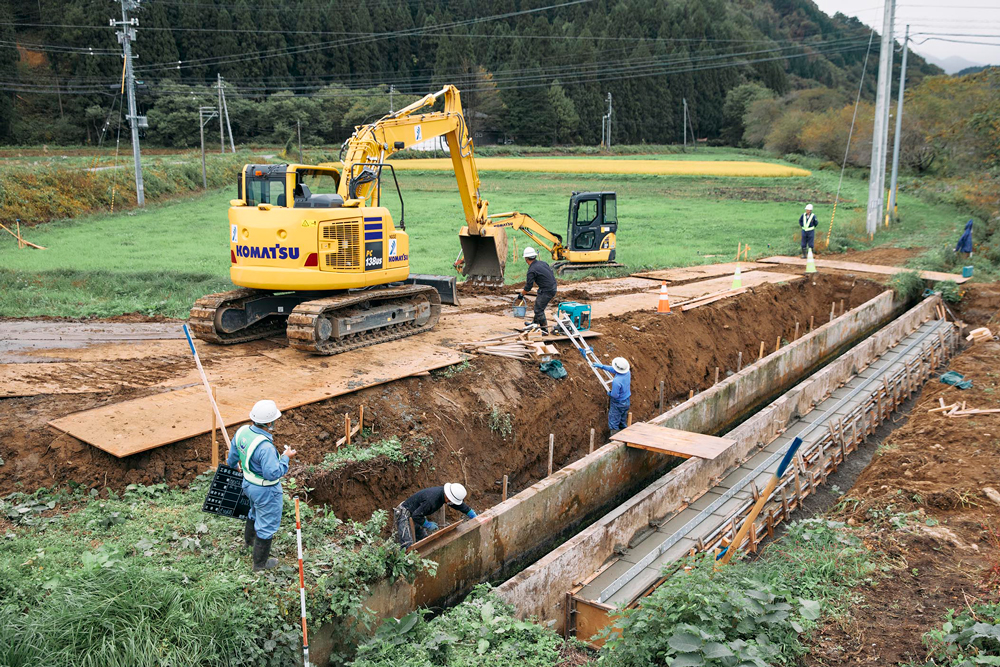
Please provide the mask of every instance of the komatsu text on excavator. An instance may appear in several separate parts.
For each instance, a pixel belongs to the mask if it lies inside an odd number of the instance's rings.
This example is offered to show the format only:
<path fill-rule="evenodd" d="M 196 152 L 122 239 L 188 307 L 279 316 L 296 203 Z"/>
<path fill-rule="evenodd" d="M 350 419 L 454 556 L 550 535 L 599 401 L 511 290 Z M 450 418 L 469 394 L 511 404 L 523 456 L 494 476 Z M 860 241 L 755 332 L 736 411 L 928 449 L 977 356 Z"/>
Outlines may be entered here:
<path fill-rule="evenodd" d="M 574 193 L 570 204 L 569 247 L 531 218 L 515 211 L 490 217 L 487 201 L 481 198 L 472 142 L 462 112 L 459 91 L 450 85 L 370 124 L 358 127 L 342 148 L 340 165 L 245 165 L 238 178 L 236 198 L 229 203 L 230 278 L 240 289 L 198 298 L 190 313 L 191 328 L 200 339 L 223 344 L 241 343 L 286 332 L 290 346 L 325 356 L 430 330 L 439 319 L 442 301 L 455 302 L 455 277 L 410 275 L 409 238 L 405 229 L 403 200 L 388 156 L 423 140 L 444 136 L 449 147 L 466 222 L 460 233 L 465 261 L 456 262 L 470 280 L 502 285 L 507 253 L 506 227 L 522 230 L 550 251 L 554 259 L 591 267 L 613 265 L 617 220 L 614 193 Z M 383 186 L 396 186 L 401 208 L 398 228 L 380 201 Z M 443 97 L 443 110 L 418 112 L 434 106 Z"/>

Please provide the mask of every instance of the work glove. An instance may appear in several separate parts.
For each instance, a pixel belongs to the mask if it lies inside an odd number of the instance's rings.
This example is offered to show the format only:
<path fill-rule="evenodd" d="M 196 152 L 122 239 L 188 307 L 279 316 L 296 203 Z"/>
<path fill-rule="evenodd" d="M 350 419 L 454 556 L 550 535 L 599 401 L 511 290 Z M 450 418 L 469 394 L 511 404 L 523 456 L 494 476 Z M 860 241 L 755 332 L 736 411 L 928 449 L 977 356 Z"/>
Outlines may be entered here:
<path fill-rule="evenodd" d="M 477 515 L 475 511 L 471 509 L 470 509 L 467 515 L 469 519 L 473 519 L 477 517 Z"/>
<path fill-rule="evenodd" d="M 422 526 L 423 529 L 429 532 L 437 531 L 439 527 L 437 523 L 429 520 L 425 520 L 424 524 Z"/>

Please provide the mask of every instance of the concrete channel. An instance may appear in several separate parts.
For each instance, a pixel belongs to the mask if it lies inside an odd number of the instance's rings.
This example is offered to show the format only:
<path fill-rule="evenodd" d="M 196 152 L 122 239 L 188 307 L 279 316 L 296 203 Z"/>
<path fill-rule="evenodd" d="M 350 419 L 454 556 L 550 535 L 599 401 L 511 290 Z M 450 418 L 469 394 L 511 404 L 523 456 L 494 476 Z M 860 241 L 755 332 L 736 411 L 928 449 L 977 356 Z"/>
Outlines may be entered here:
<path fill-rule="evenodd" d="M 620 442 L 608 443 L 467 522 L 435 542 L 421 555 L 438 563 L 437 574 L 419 576 L 415 582 L 386 581 L 376 587 L 365 605 L 381 617 L 399 617 L 421 606 L 441 608 L 458 602 L 476 585 L 485 581 L 504 582 L 496 590 L 523 615 L 554 622 L 557 631 L 576 630 L 581 639 L 587 636 L 569 609 L 583 598 L 580 586 L 612 563 L 617 554 L 684 510 L 711 486 L 711 479 L 722 479 L 778 436 L 780 431 L 822 399 L 824 388 L 832 391 L 934 315 L 939 297 L 929 297 L 907 312 L 889 290 L 795 340 L 649 422 L 698 433 L 740 435 L 737 443 L 714 461 L 678 458 L 629 447 Z M 321 656 L 335 640 L 331 627 L 318 630 L 313 644 Z M 604 616 L 613 603 L 609 599 L 597 610 Z"/>
<path fill-rule="evenodd" d="M 801 451 L 752 528 L 744 548 L 755 549 L 848 455 L 943 363 L 958 342 L 953 324 L 937 317 L 940 297 L 930 296 L 724 434 L 735 443 L 716 460 L 689 458 L 584 530 L 500 586 L 497 591 L 523 614 L 552 622 L 564 633 L 586 641 L 611 622 L 618 607 L 633 605 L 659 585 L 674 562 L 688 554 L 716 549 L 733 538 L 789 443 L 796 435 L 805 439 Z M 732 400 L 738 389 L 720 387 L 713 395 L 710 389 L 701 399 L 710 404 L 696 411 L 679 407 L 651 421 L 703 433 L 711 430 L 712 417 L 690 429 L 693 414 L 718 415 L 746 412 L 739 403 Z"/>

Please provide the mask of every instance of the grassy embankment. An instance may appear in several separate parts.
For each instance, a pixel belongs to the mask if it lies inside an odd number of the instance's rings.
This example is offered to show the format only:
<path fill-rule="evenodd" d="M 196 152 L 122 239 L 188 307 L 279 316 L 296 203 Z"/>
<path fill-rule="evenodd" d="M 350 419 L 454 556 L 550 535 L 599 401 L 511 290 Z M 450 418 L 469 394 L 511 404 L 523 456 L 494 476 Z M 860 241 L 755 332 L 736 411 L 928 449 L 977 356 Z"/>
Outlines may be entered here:
<path fill-rule="evenodd" d="M 50 249 L 43 251 L 18 250 L 12 238 L 0 242 L 0 316 L 107 316 L 134 311 L 183 317 L 197 296 L 229 288 L 226 210 L 235 188 L 229 187 L 149 206 L 146 210 L 88 216 L 33 227 L 27 238 Z M 492 172 L 482 172 L 482 193 L 495 213 L 514 209 L 530 214 L 557 233 L 565 234 L 568 197 L 573 190 L 612 190 L 618 192 L 620 229 L 617 259 L 633 270 L 726 261 L 734 255 L 737 243 L 750 243 L 752 257 L 797 252 L 796 221 L 804 202 L 815 202 L 825 238 L 839 173 L 818 170 L 805 177 L 781 178 Z M 457 235 L 463 216 L 453 177 L 445 172 L 399 171 L 406 207 L 407 229 L 411 236 L 411 268 L 417 273 L 450 274 L 459 249 Z M 929 203 L 901 194 L 902 222 L 876 235 L 875 244 L 941 248 L 954 243 L 966 219 L 955 206 Z M 845 178 L 831 243 L 832 249 L 871 247 L 862 230 L 867 183 L 859 178 Z M 509 262 L 508 283 L 523 279 L 525 267 L 518 256 Z M 681 158 L 721 158 L 727 153 L 717 150 Z M 513 233 L 511 248 L 523 249 L 528 237 Z M 398 202 L 385 201 L 398 220 Z M 592 158 L 597 172 L 603 158 Z"/>

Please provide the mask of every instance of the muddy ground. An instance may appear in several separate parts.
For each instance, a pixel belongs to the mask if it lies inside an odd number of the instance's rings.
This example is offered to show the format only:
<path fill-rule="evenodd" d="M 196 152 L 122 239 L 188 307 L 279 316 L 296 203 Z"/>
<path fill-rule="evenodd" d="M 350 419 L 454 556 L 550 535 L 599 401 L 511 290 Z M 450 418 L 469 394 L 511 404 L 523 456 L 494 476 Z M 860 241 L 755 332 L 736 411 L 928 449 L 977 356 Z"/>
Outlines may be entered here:
<path fill-rule="evenodd" d="M 1000 489 L 1000 414 L 951 418 L 927 410 L 939 406 L 939 397 L 948 405 L 958 400 L 982 409 L 1000 408 L 1000 343 L 976 344 L 952 360 L 949 368 L 973 380 L 973 388 L 962 391 L 933 380 L 925 386 L 905 423 L 884 440 L 869 466 L 863 471 L 833 516 L 870 528 L 868 546 L 888 558 L 894 567 L 885 578 L 855 591 L 858 601 L 848 616 L 826 624 L 811 641 L 810 652 L 803 661 L 808 665 L 883 665 L 924 664 L 928 652 L 921 639 L 926 632 L 940 627 L 947 609 L 961 610 L 976 603 L 1000 601 L 1000 494 L 992 500 L 985 488 Z M 892 527 L 892 520 L 908 514 L 903 530 Z"/>
<path fill-rule="evenodd" d="M 539 372 L 537 363 L 482 356 L 464 366 L 398 381 L 288 411 L 276 428 L 277 442 L 294 444 L 300 452 L 290 471 L 300 486 L 313 489 L 310 499 L 332 505 L 339 516 L 364 520 L 376 509 L 391 507 L 420 488 L 450 480 L 460 481 L 469 487 L 474 505 L 484 508 L 499 501 L 501 476 L 508 474 L 511 495 L 546 476 L 548 436 L 554 433 L 556 468 L 587 453 L 590 429 L 595 428 L 597 447 L 607 441 L 606 396 L 590 370 L 568 344 L 563 346 L 562 360 L 570 376 L 557 381 Z M 853 277 L 818 274 L 814 280 L 757 287 L 741 296 L 669 316 L 642 312 L 596 321 L 593 328 L 604 335 L 592 343 L 604 361 L 621 355 L 633 361 L 632 408 L 636 421 L 658 415 L 659 382 L 664 380 L 667 405 L 713 384 L 716 365 L 722 377 L 736 369 L 740 351 L 745 365 L 757 358 L 761 340 L 772 353 L 777 338 L 792 340 L 797 320 L 804 334 L 811 316 L 818 325 L 828 320 L 831 302 L 854 308 L 884 290 L 881 284 Z M 0 401 L 0 489 L 0 493 L 70 484 L 93 488 L 118 488 L 131 483 L 185 484 L 210 465 L 210 440 L 207 434 L 120 460 L 46 425 L 48 421 L 73 412 L 154 392 L 156 388 L 124 389 L 102 394 L 46 395 Z M 356 414 L 365 405 L 367 443 L 397 436 L 406 451 L 420 456 L 420 466 L 379 459 L 331 470 L 322 462 L 343 432 L 344 413 Z M 138 371 L 127 363 L 111 362 L 103 371 L 134 374 Z M 189 359 L 172 361 L 189 367 Z"/>

